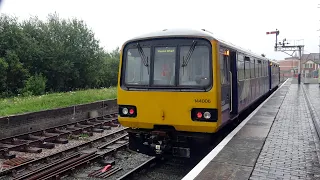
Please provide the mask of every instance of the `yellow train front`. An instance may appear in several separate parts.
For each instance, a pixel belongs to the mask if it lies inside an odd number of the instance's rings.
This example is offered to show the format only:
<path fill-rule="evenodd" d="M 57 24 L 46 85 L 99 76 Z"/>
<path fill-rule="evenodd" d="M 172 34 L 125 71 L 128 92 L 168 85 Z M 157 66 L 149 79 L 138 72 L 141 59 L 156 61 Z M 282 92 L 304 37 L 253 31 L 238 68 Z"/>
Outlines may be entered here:
<path fill-rule="evenodd" d="M 210 141 L 211 135 L 216 132 L 231 119 L 232 113 L 232 92 L 231 79 L 238 77 L 232 74 L 232 63 L 229 62 L 233 52 L 224 50 L 221 43 L 213 37 L 211 33 L 204 30 L 164 30 L 134 38 L 126 42 L 122 47 L 119 71 L 118 90 L 119 122 L 126 127 L 130 127 L 129 134 L 129 148 L 145 154 L 154 155 L 172 154 L 177 156 L 188 157 L 203 152 Z M 229 58 L 225 60 L 225 64 L 220 65 L 218 56 Z M 226 68 L 224 73 L 225 77 L 221 77 L 222 65 Z M 235 109 L 233 115 L 238 113 L 240 106 Z M 238 97 L 234 101 L 238 102 Z"/>

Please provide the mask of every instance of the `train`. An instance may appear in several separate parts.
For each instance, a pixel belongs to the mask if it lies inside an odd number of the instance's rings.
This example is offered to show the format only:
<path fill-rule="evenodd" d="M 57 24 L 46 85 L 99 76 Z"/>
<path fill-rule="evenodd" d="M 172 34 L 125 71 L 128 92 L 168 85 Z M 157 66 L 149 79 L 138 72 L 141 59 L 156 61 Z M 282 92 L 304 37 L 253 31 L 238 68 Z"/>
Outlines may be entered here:
<path fill-rule="evenodd" d="M 190 158 L 209 146 L 215 134 L 228 124 L 237 120 L 239 116 L 260 99 L 266 96 L 276 89 L 280 83 L 280 68 L 277 62 L 232 44 L 216 37 L 210 31 L 203 29 L 165 29 L 154 32 L 147 33 L 128 40 L 121 47 L 117 88 L 118 120 L 122 126 L 128 127 L 129 141 L 129 149 L 141 153 L 154 156 L 167 155 Z"/>

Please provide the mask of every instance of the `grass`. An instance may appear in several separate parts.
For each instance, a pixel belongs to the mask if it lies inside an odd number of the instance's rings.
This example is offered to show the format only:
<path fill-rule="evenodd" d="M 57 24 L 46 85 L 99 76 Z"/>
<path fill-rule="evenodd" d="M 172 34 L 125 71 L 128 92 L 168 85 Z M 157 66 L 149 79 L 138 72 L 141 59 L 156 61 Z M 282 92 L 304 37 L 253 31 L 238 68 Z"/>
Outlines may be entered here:
<path fill-rule="evenodd" d="M 20 114 L 28 112 L 32 112 L 51 109 L 65 107 L 74 105 L 79 104 L 83 104 L 103 100 L 112 99 L 116 98 L 116 87 L 100 89 L 94 89 L 78 91 L 62 93 L 55 93 L 39 96 L 21 97 L 17 97 L 4 99 L 0 99 L 0 117 L 9 115 Z"/>

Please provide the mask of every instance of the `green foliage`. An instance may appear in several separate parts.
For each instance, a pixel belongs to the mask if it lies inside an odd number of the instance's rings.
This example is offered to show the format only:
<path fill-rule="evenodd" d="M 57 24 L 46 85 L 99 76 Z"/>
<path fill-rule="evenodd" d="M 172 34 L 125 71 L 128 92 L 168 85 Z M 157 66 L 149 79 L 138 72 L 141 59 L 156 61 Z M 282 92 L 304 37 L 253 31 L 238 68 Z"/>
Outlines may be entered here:
<path fill-rule="evenodd" d="M 41 95 L 45 93 L 46 83 L 47 79 L 41 74 L 36 74 L 33 76 L 29 77 L 25 84 L 25 86 L 22 90 L 22 94 L 25 96 L 36 95 Z"/>
<path fill-rule="evenodd" d="M 112 99 L 116 98 L 117 92 L 116 87 L 111 87 L 113 88 L 95 89 L 83 90 L 79 91 L 60 93 L 55 93 L 38 96 L 16 97 L 10 98 L 0 99 L 0 117 L 15 114 L 38 111 L 43 110 L 65 107 L 78 104 L 82 104 L 92 102 L 103 100 Z"/>
<path fill-rule="evenodd" d="M 104 52 L 94 34 L 82 20 L 75 19 L 62 19 L 56 14 L 50 14 L 46 21 L 39 20 L 36 16 L 24 21 L 19 22 L 17 18 L 5 15 L 0 15 L 0 96 L 14 96 L 21 92 L 25 95 L 36 94 L 42 94 L 45 92 L 61 92 L 80 89 L 95 88 L 115 86 L 117 83 L 117 75 L 120 55 L 118 48 L 109 53 Z"/>
<path fill-rule="evenodd" d="M 20 62 L 19 58 L 15 52 L 11 51 L 7 51 L 6 54 L 5 58 L 4 58 L 8 65 L 7 72 L 7 83 L 6 81 L 7 88 L 9 92 L 8 93 L 16 94 L 20 91 L 18 90 L 24 87 L 24 82 L 27 78 L 29 75 L 29 74 L 28 70 L 24 68 L 23 64 Z"/>
<path fill-rule="evenodd" d="M 0 58 L 0 92 L 5 92 L 7 87 L 6 83 L 7 81 L 7 70 L 9 65 L 8 64 L 3 58 Z M 0 94 L 0 97 L 4 95 L 5 94 Z"/>

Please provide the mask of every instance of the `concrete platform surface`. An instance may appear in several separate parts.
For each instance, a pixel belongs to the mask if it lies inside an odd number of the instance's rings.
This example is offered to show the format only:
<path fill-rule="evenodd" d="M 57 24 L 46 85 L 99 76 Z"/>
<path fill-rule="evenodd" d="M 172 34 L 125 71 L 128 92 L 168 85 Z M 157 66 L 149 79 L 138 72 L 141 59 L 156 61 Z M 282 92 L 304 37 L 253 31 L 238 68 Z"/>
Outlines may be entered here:
<path fill-rule="evenodd" d="M 320 170 L 319 157 L 320 147 L 319 138 L 313 122 L 304 93 L 303 87 L 296 84 L 292 84 L 290 78 L 271 96 L 252 113 L 214 149 L 193 169 L 182 179 L 195 179 L 199 180 L 216 179 L 220 180 L 229 179 L 235 179 L 239 180 L 248 179 L 320 179 Z M 320 93 L 318 103 L 320 104 Z"/>

